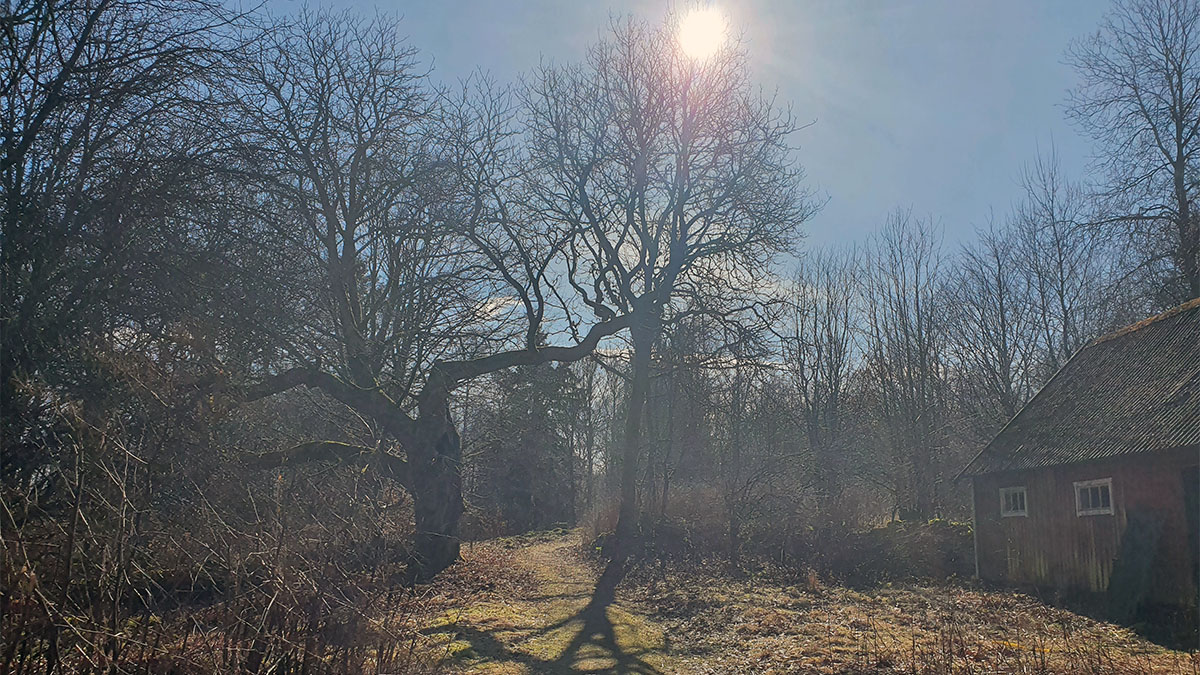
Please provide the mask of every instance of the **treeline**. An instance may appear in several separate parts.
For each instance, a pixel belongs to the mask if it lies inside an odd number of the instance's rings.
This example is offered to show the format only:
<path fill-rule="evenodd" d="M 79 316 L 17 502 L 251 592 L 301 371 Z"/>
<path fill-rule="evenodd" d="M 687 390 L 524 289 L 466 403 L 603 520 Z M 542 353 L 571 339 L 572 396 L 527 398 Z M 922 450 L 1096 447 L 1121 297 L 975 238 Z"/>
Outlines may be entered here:
<path fill-rule="evenodd" d="M 749 341 L 736 341 L 705 317 L 683 317 L 668 326 L 655 350 L 638 479 L 641 511 L 648 524 L 688 522 L 707 553 L 736 557 L 746 542 L 758 553 L 801 553 L 812 550 L 814 531 L 826 536 L 892 520 L 968 519 L 971 511 L 965 486 L 952 478 L 1077 349 L 1098 336 L 1147 316 L 1154 302 L 1129 280 L 1110 238 L 1084 227 L 1083 192 L 1065 182 L 1051 158 L 1034 164 L 1026 178 L 1026 196 L 1005 220 L 995 223 L 959 251 L 943 246 L 939 227 L 907 210 L 896 210 L 873 236 L 855 245 L 805 251 L 789 277 L 779 279 L 769 317 Z M 605 499 L 621 485 L 620 429 L 628 412 L 628 353 L 611 349 L 570 367 L 544 366 L 510 372 L 495 380 L 501 392 L 520 392 L 514 416 L 499 424 L 469 411 L 512 399 L 489 392 L 464 392 L 464 447 L 485 466 L 501 455 L 506 466 L 521 466 L 526 493 L 546 506 L 534 527 L 574 522 L 578 513 L 591 513 L 605 531 Z M 488 535 L 516 532 L 498 502 Z M 480 486 L 509 478 L 487 469 L 473 480 Z M 1069 215 L 1041 213 L 1039 205 L 1054 201 Z M 549 422 L 558 433 L 543 436 Z"/>
<path fill-rule="evenodd" d="M 869 241 L 824 251 L 800 247 L 803 224 L 820 206 L 804 186 L 791 113 L 753 85 L 744 53 L 736 42 L 701 63 L 682 55 L 667 21 L 616 20 L 579 63 L 541 66 L 510 87 L 481 74 L 451 86 L 437 81 L 393 18 L 307 10 L 289 18 L 239 12 L 206 0 L 23 0 L 5 9 L 0 418 L 2 425 L 3 667 L 4 672 L 336 672 L 411 668 L 413 635 L 394 594 L 452 565 L 463 539 L 588 521 L 609 532 L 610 555 L 630 556 L 643 534 L 695 523 L 721 528 L 725 553 L 736 559 L 747 541 L 796 553 L 802 531 L 827 537 L 882 519 L 964 514 L 952 473 L 1077 348 L 1104 331 L 1198 294 L 1195 150 L 1199 125 L 1194 3 L 1136 2 L 1117 7 L 1101 33 L 1071 50 L 1083 79 L 1068 108 L 1105 157 L 1093 185 L 1069 181 L 1049 156 L 1026 172 L 1026 200 L 962 251 L 947 250 L 933 221 L 898 209 Z"/>

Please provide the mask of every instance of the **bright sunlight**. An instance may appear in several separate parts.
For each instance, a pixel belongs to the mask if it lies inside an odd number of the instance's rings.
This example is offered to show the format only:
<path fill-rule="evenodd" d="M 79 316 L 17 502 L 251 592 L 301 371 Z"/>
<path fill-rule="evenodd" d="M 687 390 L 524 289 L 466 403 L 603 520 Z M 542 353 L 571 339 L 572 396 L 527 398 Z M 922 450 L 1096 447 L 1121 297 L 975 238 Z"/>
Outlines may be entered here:
<path fill-rule="evenodd" d="M 720 10 L 714 7 L 695 8 L 682 19 L 679 29 L 679 43 L 685 54 L 694 59 L 701 60 L 708 58 L 720 48 L 726 39 L 727 25 L 725 17 Z"/>

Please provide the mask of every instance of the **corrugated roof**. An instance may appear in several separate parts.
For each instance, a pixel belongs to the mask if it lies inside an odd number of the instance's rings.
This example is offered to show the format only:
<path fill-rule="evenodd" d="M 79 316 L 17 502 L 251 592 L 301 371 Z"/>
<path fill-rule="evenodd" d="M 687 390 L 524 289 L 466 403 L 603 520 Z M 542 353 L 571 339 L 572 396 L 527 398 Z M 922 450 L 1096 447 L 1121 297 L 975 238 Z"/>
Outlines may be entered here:
<path fill-rule="evenodd" d="M 1075 354 L 1016 415 L 959 475 L 973 475 L 1057 465 L 1200 444 L 1200 298 L 1094 341 Z"/>

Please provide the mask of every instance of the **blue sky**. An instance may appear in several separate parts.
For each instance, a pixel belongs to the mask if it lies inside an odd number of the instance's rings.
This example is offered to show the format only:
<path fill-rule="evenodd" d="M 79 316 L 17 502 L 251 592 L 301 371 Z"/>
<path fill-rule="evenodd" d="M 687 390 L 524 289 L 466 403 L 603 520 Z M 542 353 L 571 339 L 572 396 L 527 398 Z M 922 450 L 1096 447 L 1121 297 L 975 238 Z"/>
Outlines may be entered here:
<path fill-rule="evenodd" d="M 1023 165 L 1054 144 L 1067 173 L 1082 177 L 1092 145 L 1064 119 L 1062 104 L 1076 77 L 1063 60 L 1069 41 L 1095 31 L 1108 5 L 1104 0 L 809 0 L 789 2 L 758 0 L 713 0 L 743 33 L 756 81 L 792 104 L 798 119 L 816 122 L 795 137 L 811 184 L 829 197 L 828 205 L 807 225 L 810 245 L 856 241 L 878 226 L 891 210 L 902 205 L 943 224 L 948 245 L 969 240 L 992 211 L 1001 216 L 1019 195 L 1018 178 Z M 400 14 L 412 43 L 434 64 L 436 78 L 452 81 L 482 67 L 502 81 L 513 81 L 544 58 L 556 62 L 577 61 L 615 15 L 631 14 L 658 21 L 669 7 L 665 0 L 613 0 L 605 2 L 446 0 L 442 2 L 335 0 L 333 5 Z"/>

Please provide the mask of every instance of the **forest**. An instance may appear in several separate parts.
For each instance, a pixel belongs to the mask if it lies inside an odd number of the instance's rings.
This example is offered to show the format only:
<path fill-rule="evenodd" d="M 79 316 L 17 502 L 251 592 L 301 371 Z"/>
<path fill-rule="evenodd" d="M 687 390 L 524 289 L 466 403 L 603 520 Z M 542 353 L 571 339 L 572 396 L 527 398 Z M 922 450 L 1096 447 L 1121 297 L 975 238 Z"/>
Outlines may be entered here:
<path fill-rule="evenodd" d="M 395 15 L 309 7 L 282 15 L 205 0 L 12 0 L 0 14 L 4 37 L 0 315 L 0 531 L 3 541 L 0 671 L 13 673 L 412 672 L 453 668 L 455 655 L 420 613 L 456 594 L 518 592 L 514 549 L 548 556 L 545 531 L 567 531 L 585 570 L 608 563 L 601 581 L 663 583 L 682 574 L 772 575 L 787 587 L 972 576 L 969 487 L 956 474 L 1075 352 L 1095 338 L 1200 296 L 1200 1 L 1118 0 L 1094 33 L 1062 48 L 1079 79 L 1062 112 L 1095 146 L 1089 173 L 1069 176 L 1052 147 L 1025 165 L 1020 202 L 989 216 L 965 245 L 946 245 L 941 221 L 902 203 L 863 240 L 809 246 L 804 231 L 825 200 L 804 172 L 804 135 L 823 132 L 757 79 L 737 38 L 700 60 L 678 46 L 677 17 L 614 16 L 578 63 L 545 63 L 510 83 L 486 73 L 445 83 Z M 648 665 L 620 662 L 616 672 L 658 672 Z M 870 652 L 879 673 L 899 663 Z"/>

